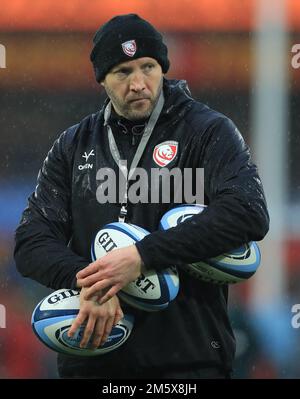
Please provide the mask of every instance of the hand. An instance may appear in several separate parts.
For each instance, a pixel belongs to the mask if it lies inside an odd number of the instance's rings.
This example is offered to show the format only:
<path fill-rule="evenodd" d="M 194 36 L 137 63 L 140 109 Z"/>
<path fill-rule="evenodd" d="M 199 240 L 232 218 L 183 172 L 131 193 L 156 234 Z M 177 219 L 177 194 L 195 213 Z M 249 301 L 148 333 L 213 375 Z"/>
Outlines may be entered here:
<path fill-rule="evenodd" d="M 127 285 L 129 283 L 137 279 L 141 273 L 142 260 L 135 245 L 132 245 L 127 247 L 113 250 L 103 257 L 97 260 L 76 274 L 78 287 L 89 287 L 85 292 L 84 299 L 89 299 L 94 296 L 97 295 L 100 305 L 104 303 L 117 294 L 117 292 Z"/>
<path fill-rule="evenodd" d="M 114 325 L 118 323 L 124 316 L 117 297 L 115 296 L 101 306 L 97 301 L 97 297 L 92 298 L 89 300 L 84 299 L 86 288 L 82 288 L 80 295 L 80 310 L 77 316 L 68 332 L 68 336 L 71 337 L 75 334 L 76 330 L 86 321 L 86 328 L 85 326 L 83 337 L 80 343 L 80 347 L 83 348 L 87 345 L 90 339 L 91 335 L 93 335 L 92 348 L 97 348 L 106 341 Z"/>

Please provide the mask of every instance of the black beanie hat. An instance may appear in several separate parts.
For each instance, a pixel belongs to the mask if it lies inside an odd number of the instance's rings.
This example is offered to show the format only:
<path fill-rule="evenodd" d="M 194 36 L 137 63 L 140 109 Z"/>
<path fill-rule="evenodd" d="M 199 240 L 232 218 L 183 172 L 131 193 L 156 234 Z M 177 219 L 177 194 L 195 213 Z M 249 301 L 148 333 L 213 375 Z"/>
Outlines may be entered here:
<path fill-rule="evenodd" d="M 91 53 L 90 58 L 93 64 L 97 81 L 101 82 L 112 68 L 120 63 L 143 57 L 150 57 L 156 59 L 161 66 L 163 73 L 167 72 L 169 68 L 168 51 L 166 46 L 163 42 L 162 35 L 148 22 L 135 14 L 128 14 L 114 17 L 98 29 L 93 39 L 94 47 Z"/>

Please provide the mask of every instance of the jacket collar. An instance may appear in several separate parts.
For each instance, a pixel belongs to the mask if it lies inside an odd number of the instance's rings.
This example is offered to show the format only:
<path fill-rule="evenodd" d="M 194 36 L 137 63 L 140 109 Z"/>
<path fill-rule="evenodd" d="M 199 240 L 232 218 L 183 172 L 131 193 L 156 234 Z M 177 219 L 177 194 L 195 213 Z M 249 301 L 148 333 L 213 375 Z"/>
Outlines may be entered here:
<path fill-rule="evenodd" d="M 193 100 L 187 83 L 185 80 L 172 80 L 164 78 L 163 83 L 163 87 L 165 99 L 165 104 L 160 116 L 159 120 L 172 117 L 176 117 L 176 115 L 182 117 L 183 115 L 182 110 L 186 110 L 190 107 L 182 108 L 183 105 L 190 103 L 190 105 Z M 125 118 L 120 117 L 114 112 L 112 112 L 110 120 L 111 123 L 117 123 L 118 119 L 123 124 L 130 127 L 138 124 L 134 121 L 130 121 Z M 101 107 L 100 115 L 103 116 L 105 108 L 109 101 L 109 98 L 106 98 L 102 108 Z M 145 120 L 138 123 L 142 125 L 146 123 L 148 119 Z M 178 112 L 179 108 L 181 110 L 180 115 Z"/>

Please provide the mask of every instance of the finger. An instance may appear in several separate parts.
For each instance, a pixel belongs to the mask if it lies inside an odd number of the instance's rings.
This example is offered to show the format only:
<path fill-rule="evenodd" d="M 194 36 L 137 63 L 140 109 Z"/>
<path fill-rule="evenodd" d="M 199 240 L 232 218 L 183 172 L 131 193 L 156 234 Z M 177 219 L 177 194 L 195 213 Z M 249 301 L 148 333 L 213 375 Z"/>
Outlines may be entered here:
<path fill-rule="evenodd" d="M 109 300 L 115 295 L 116 295 L 118 291 L 122 288 L 119 284 L 115 284 L 117 285 L 112 286 L 110 290 L 100 299 L 98 301 L 99 304 L 101 305 L 108 301 Z"/>
<path fill-rule="evenodd" d="M 102 273 L 98 271 L 84 278 L 77 278 L 77 282 L 79 286 L 84 287 L 88 287 L 92 285 L 98 281 L 102 280 Z"/>
<path fill-rule="evenodd" d="M 120 320 L 124 317 L 124 314 L 121 308 L 120 307 L 116 310 L 118 311 L 116 312 L 113 324 L 116 325 L 117 325 Z"/>
<path fill-rule="evenodd" d="M 105 343 L 109 336 L 112 330 L 114 321 L 114 316 L 112 316 L 108 318 L 106 322 L 103 335 L 101 340 L 100 345 L 103 345 Z"/>
<path fill-rule="evenodd" d="M 111 284 L 110 280 L 106 279 L 102 280 L 97 282 L 87 289 L 84 295 L 84 299 L 87 300 L 88 300 L 94 296 L 98 296 L 99 300 L 103 296 L 104 292 L 102 293 L 101 291 L 110 287 L 111 285 Z"/>
<path fill-rule="evenodd" d="M 100 346 L 104 333 L 105 321 L 102 317 L 102 319 L 98 319 L 95 325 L 93 337 L 92 347 L 94 348 L 98 348 Z"/>
<path fill-rule="evenodd" d="M 99 270 L 99 262 L 93 262 L 83 269 L 79 271 L 76 275 L 77 279 L 79 279 L 87 277 L 87 276 L 96 272 Z"/>
<path fill-rule="evenodd" d="M 80 343 L 80 347 L 84 349 L 87 345 L 89 341 L 91 336 L 93 333 L 96 320 L 90 313 L 89 318 L 86 327 L 85 326 L 83 337 Z"/>
<path fill-rule="evenodd" d="M 75 334 L 75 333 L 80 327 L 84 322 L 86 318 L 87 317 L 85 313 L 81 312 L 79 312 L 77 316 L 73 322 L 68 332 L 68 336 L 71 337 Z"/>

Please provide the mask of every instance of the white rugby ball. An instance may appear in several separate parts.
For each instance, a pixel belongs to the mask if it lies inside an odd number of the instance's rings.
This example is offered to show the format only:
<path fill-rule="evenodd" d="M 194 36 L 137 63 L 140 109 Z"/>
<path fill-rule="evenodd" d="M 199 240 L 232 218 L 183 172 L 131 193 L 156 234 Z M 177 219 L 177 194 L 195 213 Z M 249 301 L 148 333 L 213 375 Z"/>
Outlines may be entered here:
<path fill-rule="evenodd" d="M 98 348 L 93 349 L 85 348 L 80 348 L 79 345 L 83 335 L 85 325 L 82 325 L 76 332 L 72 338 L 68 337 L 68 332 L 79 311 L 79 298 L 80 292 L 76 290 L 66 289 L 61 289 L 52 293 L 43 299 L 35 308 L 33 312 L 31 321 L 33 330 L 37 337 L 48 347 L 57 352 L 69 355 L 84 356 L 95 356 L 102 355 L 116 349 L 124 343 L 130 335 L 133 327 L 134 319 L 133 315 L 125 315 L 113 328 L 106 342 Z"/>
<path fill-rule="evenodd" d="M 153 269 L 149 270 L 143 267 L 142 272 L 139 278 L 128 285 L 118 292 L 118 296 L 126 303 L 139 309 L 147 311 L 154 311 L 166 308 L 173 299 L 177 296 L 179 288 L 179 279 L 176 267 L 171 267 L 158 271 Z M 106 225 L 96 234 L 91 247 L 91 255 L 93 261 L 102 257 L 112 250 L 119 248 L 123 248 L 134 244 L 150 233 L 146 230 L 133 224 L 115 222 Z"/>
<path fill-rule="evenodd" d="M 256 242 L 249 242 L 236 249 L 213 258 L 191 264 L 183 265 L 182 268 L 195 277 L 199 279 L 217 284 L 234 284 L 249 279 L 256 271 L 260 265 L 261 257 L 259 248 Z M 200 213 L 205 209 L 205 205 L 196 204 L 194 205 L 182 205 L 172 209 L 164 214 L 160 222 L 159 228 L 162 230 L 166 230 L 169 228 L 174 227 L 183 222 Z"/>
<path fill-rule="evenodd" d="M 206 207 L 205 205 L 197 204 L 193 205 L 180 205 L 166 212 L 161 219 L 159 225 L 159 229 L 162 230 L 166 230 L 172 227 L 176 227 L 179 224 L 189 219 L 195 215 L 201 213 Z"/>

